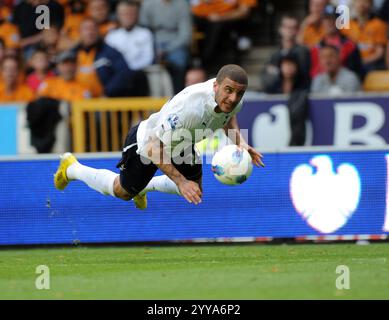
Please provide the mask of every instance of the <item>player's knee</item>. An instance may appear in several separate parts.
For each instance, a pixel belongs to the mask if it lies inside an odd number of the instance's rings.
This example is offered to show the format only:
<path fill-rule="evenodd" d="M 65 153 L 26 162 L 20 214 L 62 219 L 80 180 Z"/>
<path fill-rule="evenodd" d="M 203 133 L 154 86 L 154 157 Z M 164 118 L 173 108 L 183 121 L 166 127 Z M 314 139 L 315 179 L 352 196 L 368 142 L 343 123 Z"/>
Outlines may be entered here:
<path fill-rule="evenodd" d="M 117 176 L 114 182 L 114 193 L 116 197 L 121 199 L 125 201 L 128 201 L 132 199 L 132 196 L 124 189 L 123 188 L 120 183 L 120 178 L 118 177 Z"/>

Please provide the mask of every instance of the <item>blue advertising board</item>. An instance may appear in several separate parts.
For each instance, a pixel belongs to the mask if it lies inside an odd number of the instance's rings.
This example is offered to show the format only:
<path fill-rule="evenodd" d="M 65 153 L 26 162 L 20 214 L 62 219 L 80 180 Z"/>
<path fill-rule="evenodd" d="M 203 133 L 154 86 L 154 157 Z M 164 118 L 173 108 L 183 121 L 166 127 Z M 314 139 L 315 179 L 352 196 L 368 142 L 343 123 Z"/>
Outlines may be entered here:
<path fill-rule="evenodd" d="M 319 151 L 308 151 L 265 154 L 266 168 L 254 168 L 252 176 L 241 186 L 229 186 L 220 184 L 213 175 L 209 164 L 204 164 L 203 202 L 197 206 L 189 204 L 180 196 L 150 192 L 148 210 L 138 211 L 132 202 L 127 202 L 99 194 L 80 182 L 72 182 L 64 192 L 58 192 L 53 185 L 53 176 L 59 161 L 41 157 L 34 160 L 0 160 L 0 245 L 96 243 L 167 241 L 192 241 L 201 239 L 270 238 L 292 238 L 327 235 L 389 235 L 389 150 Z M 86 155 L 80 158 L 81 162 L 90 166 L 114 170 L 119 154 L 98 158 L 92 158 Z"/>
<path fill-rule="evenodd" d="M 17 154 L 17 118 L 18 110 L 16 106 L 1 105 L 0 110 L 0 155 L 13 155 Z"/>
<path fill-rule="evenodd" d="M 389 144 L 389 96 L 377 96 L 359 95 L 361 96 L 322 98 L 312 96 L 309 101 L 309 116 L 307 120 L 307 134 L 306 145 L 321 146 L 328 145 L 342 147 L 353 145 L 382 146 Z M 287 101 L 285 97 L 258 96 L 250 99 L 246 99 L 243 107 L 238 116 L 240 128 L 247 129 L 249 133 L 248 138 L 251 144 L 258 148 L 271 148 L 288 146 L 290 135 L 289 119 Z"/>

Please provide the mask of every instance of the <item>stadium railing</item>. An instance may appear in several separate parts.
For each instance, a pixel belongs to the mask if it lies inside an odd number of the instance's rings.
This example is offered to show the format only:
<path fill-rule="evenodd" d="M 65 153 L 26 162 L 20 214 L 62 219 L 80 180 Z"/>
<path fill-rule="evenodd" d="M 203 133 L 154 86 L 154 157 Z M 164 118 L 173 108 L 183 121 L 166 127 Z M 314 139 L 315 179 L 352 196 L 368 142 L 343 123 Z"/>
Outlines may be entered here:
<path fill-rule="evenodd" d="M 159 110 L 166 102 L 168 98 L 150 98 L 140 97 L 138 98 L 121 98 L 93 99 L 74 102 L 72 106 L 72 125 L 73 149 L 75 152 L 98 151 L 118 151 L 130 127 L 137 124 L 142 120 L 148 117 L 152 113 Z"/>

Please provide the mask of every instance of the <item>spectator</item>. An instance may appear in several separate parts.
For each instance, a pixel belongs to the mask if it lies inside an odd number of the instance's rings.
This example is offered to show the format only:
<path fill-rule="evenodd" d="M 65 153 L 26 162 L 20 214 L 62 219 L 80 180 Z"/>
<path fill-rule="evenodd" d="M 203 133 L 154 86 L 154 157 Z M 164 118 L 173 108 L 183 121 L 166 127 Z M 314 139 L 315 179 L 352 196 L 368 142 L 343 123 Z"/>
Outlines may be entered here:
<path fill-rule="evenodd" d="M 10 11 L 11 6 L 7 6 L 4 2 L 5 2 L 4 0 L 0 0 L 0 16 L 2 20 L 6 21 L 10 21 L 12 18 L 12 14 L 11 9 Z"/>
<path fill-rule="evenodd" d="M 50 65 L 47 53 L 42 49 L 37 49 L 33 54 L 30 60 L 29 64 L 32 69 L 32 73 L 29 74 L 26 79 L 26 83 L 32 91 L 36 92 L 43 81 L 51 77 L 55 76 L 54 72 L 50 69 Z"/>
<path fill-rule="evenodd" d="M 342 32 L 352 40 L 357 43 L 361 53 L 362 61 L 365 73 L 366 72 L 385 69 L 385 64 L 384 60 L 385 48 L 387 40 L 387 25 L 380 19 L 372 15 L 372 7 L 373 3 L 372 0 L 353 0 L 354 8 L 356 16 L 350 22 L 350 29 L 343 29 Z"/>
<path fill-rule="evenodd" d="M 119 29 L 110 31 L 105 38 L 105 42 L 122 53 L 129 67 L 133 70 L 141 70 L 153 63 L 154 57 L 154 49 L 153 36 L 150 30 L 146 28 L 138 26 L 139 8 L 139 3 L 135 1 L 120 1 L 117 7 L 117 17 L 120 27 Z"/>
<path fill-rule="evenodd" d="M 20 38 L 19 31 L 16 25 L 13 25 L 15 24 L 9 22 L 10 14 L 10 12 L 8 8 L 4 6 L 0 8 L 0 38 L 2 38 L 7 48 L 15 49 L 19 48 Z"/>
<path fill-rule="evenodd" d="M 309 14 L 303 21 L 300 27 L 300 30 L 297 38 L 299 43 L 306 46 L 310 48 L 314 46 L 323 38 L 324 34 L 324 28 L 322 22 L 323 22 L 322 18 L 325 11 L 325 8 L 328 4 L 329 0 L 309 0 Z"/>
<path fill-rule="evenodd" d="M 52 67 L 56 66 L 55 65 L 55 59 L 58 54 L 63 51 L 70 49 L 72 46 L 72 42 L 65 38 L 61 37 L 60 26 L 53 25 L 48 29 L 44 29 L 41 33 L 42 37 L 41 41 L 34 47 L 36 48 L 44 50 L 48 55 L 49 60 Z"/>
<path fill-rule="evenodd" d="M 332 95 L 340 94 L 343 92 L 355 92 L 360 90 L 360 82 L 356 74 L 341 65 L 341 60 L 338 48 L 330 45 L 325 45 L 320 50 L 320 63 L 323 70 L 323 73 L 315 77 L 313 80 L 311 88 L 311 92 L 316 93 L 322 93 Z"/>
<path fill-rule="evenodd" d="M 110 21 L 110 10 L 108 2 L 105 0 L 90 0 L 88 4 L 87 11 L 88 15 L 96 22 L 99 28 L 100 35 L 103 37 L 111 30 L 112 30 L 116 28 L 116 23 L 112 21 Z"/>
<path fill-rule="evenodd" d="M 311 50 L 311 67 L 310 74 L 312 78 L 323 72 L 319 59 L 319 54 L 320 48 L 326 45 L 332 45 L 338 48 L 340 55 L 342 65 L 354 72 L 362 79 L 364 75 L 360 53 L 358 47 L 355 42 L 344 36 L 336 26 L 337 15 L 335 13 L 335 8 L 327 6 L 328 10 L 323 18 L 324 36 L 322 40 L 315 46 Z"/>
<path fill-rule="evenodd" d="M 271 87 L 269 87 L 266 93 L 275 94 L 290 94 L 293 92 L 291 91 L 309 89 L 309 83 L 303 73 L 300 67 L 297 56 L 292 54 L 288 54 L 280 58 L 278 67 L 280 71 L 277 81 L 275 81 Z"/>
<path fill-rule="evenodd" d="M 252 7 L 256 6 L 257 0 L 238 0 L 234 1 L 216 0 L 203 1 L 191 0 L 192 12 L 194 16 L 194 23 L 197 30 L 204 33 L 205 37 L 204 41 L 200 45 L 200 53 L 202 61 L 208 72 L 212 73 L 225 63 L 221 61 L 222 53 L 226 52 L 235 53 L 236 45 L 235 41 L 232 41 L 232 32 L 239 30 L 246 21 L 249 16 Z M 225 45 L 230 43 L 234 46 L 225 48 Z"/>
<path fill-rule="evenodd" d="M 281 46 L 270 58 L 261 74 L 261 80 L 264 90 L 267 91 L 272 87 L 273 87 L 279 78 L 280 74 L 280 70 L 279 68 L 281 59 L 286 56 L 292 55 L 296 57 L 298 62 L 299 68 L 301 75 L 306 77 L 306 82 L 310 81 L 308 76 L 310 67 L 310 54 L 308 49 L 304 46 L 297 44 L 297 37 L 299 25 L 297 18 L 289 15 L 284 15 L 281 19 L 279 30 L 278 30 L 281 37 Z"/>
<path fill-rule="evenodd" d="M 122 55 L 115 49 L 104 43 L 100 37 L 97 23 L 92 18 L 87 18 L 81 23 L 80 30 L 80 44 L 74 49 L 77 54 L 77 61 L 78 65 L 76 79 L 88 89 L 93 97 L 107 96 L 108 97 L 133 96 L 137 95 L 137 88 L 134 82 L 133 72 L 128 67 Z"/>
<path fill-rule="evenodd" d="M 39 97 L 45 97 L 59 100 L 63 100 L 71 102 L 77 100 L 85 99 L 90 97 L 89 91 L 80 83 L 76 80 L 77 60 L 76 54 L 71 51 L 64 51 L 56 58 L 58 75 L 59 76 L 50 78 L 43 82 L 39 88 L 38 93 Z"/>
<path fill-rule="evenodd" d="M 19 63 L 17 59 L 13 57 L 6 57 L 3 61 L 1 71 L 2 76 L 2 80 L 0 83 L 0 102 L 29 102 L 34 99 L 34 94 L 30 88 L 26 85 L 20 82 Z"/>
<path fill-rule="evenodd" d="M 284 94 L 288 96 L 288 100 L 287 102 L 291 132 L 291 137 L 289 143 L 292 146 L 299 146 L 304 145 L 306 137 L 306 127 L 305 123 L 307 118 L 309 104 L 308 100 L 309 86 L 309 82 L 307 82 L 307 77 L 303 76 L 299 64 L 298 57 L 293 54 L 288 54 L 280 58 L 279 64 L 280 74 L 278 80 L 267 93 L 280 94 Z"/>
<path fill-rule="evenodd" d="M 65 17 L 64 25 L 61 31 L 62 35 L 67 38 L 75 44 L 79 39 L 79 31 L 80 25 L 83 20 L 86 16 L 86 5 L 85 1 L 76 0 L 72 0 L 67 4 L 68 11 Z"/>
<path fill-rule="evenodd" d="M 191 42 L 192 28 L 190 8 L 187 0 L 144 0 L 141 7 L 140 16 L 140 23 L 153 31 L 154 35 L 158 63 L 165 64 L 171 75 L 175 93 L 183 90 L 185 73 L 189 60 L 189 46 Z"/>
<path fill-rule="evenodd" d="M 194 68 L 190 68 L 186 73 L 185 80 L 185 85 L 186 87 L 192 85 L 207 81 L 208 80 L 208 76 L 207 75 L 206 70 L 200 67 L 192 67 Z"/>
<path fill-rule="evenodd" d="M 41 41 L 42 35 L 41 30 L 37 28 L 36 23 L 37 19 L 43 13 L 36 13 L 36 7 L 40 5 L 46 5 L 49 9 L 50 15 L 50 26 L 54 25 L 63 26 L 64 18 L 64 9 L 59 3 L 53 0 L 29 0 L 21 2 L 15 6 L 13 14 L 13 22 L 18 26 L 21 38 L 20 45 L 24 49 L 27 59 L 34 49 L 31 47 Z"/>

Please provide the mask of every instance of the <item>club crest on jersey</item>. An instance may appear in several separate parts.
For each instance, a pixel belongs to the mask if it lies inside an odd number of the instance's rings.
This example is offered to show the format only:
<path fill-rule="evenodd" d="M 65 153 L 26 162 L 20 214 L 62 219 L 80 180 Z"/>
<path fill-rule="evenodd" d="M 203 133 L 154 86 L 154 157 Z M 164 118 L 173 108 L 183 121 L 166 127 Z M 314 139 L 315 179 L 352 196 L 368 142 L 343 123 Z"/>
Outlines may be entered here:
<path fill-rule="evenodd" d="M 179 117 L 175 114 L 173 114 L 169 116 L 167 120 L 172 130 L 175 130 L 177 127 L 179 123 Z"/>

